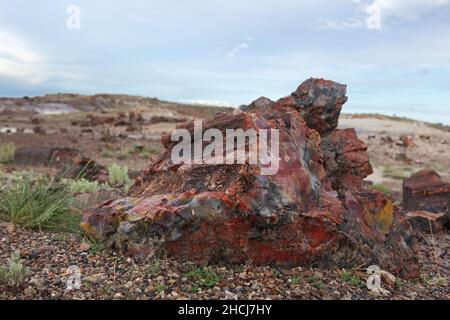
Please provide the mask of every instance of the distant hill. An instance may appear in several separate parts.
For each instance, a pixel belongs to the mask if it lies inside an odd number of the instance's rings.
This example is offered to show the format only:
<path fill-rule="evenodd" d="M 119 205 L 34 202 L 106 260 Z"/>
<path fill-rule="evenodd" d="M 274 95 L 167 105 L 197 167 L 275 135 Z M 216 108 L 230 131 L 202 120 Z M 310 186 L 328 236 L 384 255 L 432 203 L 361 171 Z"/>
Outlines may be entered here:
<path fill-rule="evenodd" d="M 159 100 L 160 99 L 139 96 L 112 94 L 83 95 L 66 93 L 64 94 L 59 93 L 57 94 L 48 94 L 43 96 L 14 98 L 0 98 L 0 111 L 9 109 L 51 114 L 54 113 L 80 112 L 87 112 L 115 110 L 124 110 L 136 108 L 159 108 L 161 109 L 168 108 L 184 115 L 196 117 L 198 115 L 202 117 L 213 115 L 218 112 L 231 112 L 234 108 L 213 106 L 177 103 Z"/>

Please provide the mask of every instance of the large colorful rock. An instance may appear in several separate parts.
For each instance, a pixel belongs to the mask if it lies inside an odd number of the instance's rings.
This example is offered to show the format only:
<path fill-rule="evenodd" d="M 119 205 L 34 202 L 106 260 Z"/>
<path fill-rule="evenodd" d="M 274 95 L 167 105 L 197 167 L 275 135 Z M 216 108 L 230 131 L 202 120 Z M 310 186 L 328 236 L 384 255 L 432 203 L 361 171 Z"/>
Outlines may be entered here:
<path fill-rule="evenodd" d="M 362 191 L 362 179 L 371 172 L 365 147 L 351 130 L 335 130 L 342 103 L 346 101 L 345 86 L 330 81 L 309 79 L 291 96 L 272 103 L 268 98 L 261 98 L 243 109 L 247 111 L 220 115 L 203 123 L 202 132 L 213 127 L 225 134 L 227 129 L 279 129 L 279 167 L 274 175 L 263 174 L 266 163 L 221 164 L 213 162 L 209 164 L 174 163 L 171 156 L 177 142 L 166 136 L 161 139 L 166 150 L 150 163 L 143 181 L 134 185 L 126 197 L 111 200 L 85 212 L 82 224 L 85 233 L 121 250 L 138 254 L 148 254 L 155 251 L 181 259 L 204 263 L 237 263 L 270 264 L 286 266 L 309 265 L 350 267 L 375 264 L 390 271 L 406 276 L 416 275 L 418 269 L 412 248 L 413 240 L 409 224 L 403 219 L 387 195 L 377 192 Z M 179 127 L 195 134 L 195 123 L 191 122 Z M 235 150 L 225 148 L 224 157 Z M 194 150 L 196 142 L 194 138 L 190 142 Z M 251 150 L 252 145 L 246 141 L 246 147 Z"/>

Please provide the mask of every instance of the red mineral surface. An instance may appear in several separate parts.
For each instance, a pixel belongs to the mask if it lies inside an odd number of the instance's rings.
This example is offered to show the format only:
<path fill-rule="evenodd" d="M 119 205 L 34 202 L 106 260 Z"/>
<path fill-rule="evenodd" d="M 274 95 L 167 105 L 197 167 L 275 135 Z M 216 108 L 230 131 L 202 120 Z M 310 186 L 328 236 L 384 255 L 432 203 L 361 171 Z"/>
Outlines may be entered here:
<path fill-rule="evenodd" d="M 362 180 L 372 172 L 365 146 L 352 129 L 336 130 L 341 107 L 347 99 L 345 85 L 321 79 L 308 79 L 293 94 L 276 102 L 262 97 L 233 114 L 222 114 L 203 122 L 202 133 L 209 129 L 216 129 L 225 135 L 227 129 L 277 129 L 279 133 L 279 164 L 277 172 L 272 175 L 262 174 L 267 165 L 261 162 L 240 164 L 173 162 L 171 155 L 178 141 L 171 141 L 171 135 L 161 138 L 166 150 L 150 162 L 144 178 L 133 186 L 126 196 L 108 201 L 95 208 L 86 210 L 81 224 L 85 233 L 121 251 L 145 255 L 151 252 L 157 252 L 180 259 L 201 263 L 250 263 L 258 265 L 351 267 L 375 265 L 404 277 L 417 276 L 418 268 L 414 252 L 414 242 L 410 225 L 401 215 L 388 195 L 376 191 L 370 192 L 363 189 Z M 196 124 L 191 122 L 179 126 L 193 134 Z M 246 148 L 251 151 L 252 145 L 246 139 Z M 194 134 L 189 144 L 195 149 Z M 224 156 L 235 151 L 225 148 Z"/>

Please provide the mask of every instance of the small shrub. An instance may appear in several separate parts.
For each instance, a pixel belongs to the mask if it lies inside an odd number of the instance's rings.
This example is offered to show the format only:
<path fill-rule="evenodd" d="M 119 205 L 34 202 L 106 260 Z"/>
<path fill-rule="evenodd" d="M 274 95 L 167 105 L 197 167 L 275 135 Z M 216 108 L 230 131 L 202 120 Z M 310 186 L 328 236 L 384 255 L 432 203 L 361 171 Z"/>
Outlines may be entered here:
<path fill-rule="evenodd" d="M 408 178 L 411 174 L 411 169 L 409 168 L 397 168 L 385 167 L 383 170 L 383 177 L 388 177 L 394 179 L 402 180 Z"/>
<path fill-rule="evenodd" d="M 342 280 L 346 282 L 350 281 L 350 280 L 352 277 L 352 273 L 348 271 L 344 271 L 341 275 Z"/>
<path fill-rule="evenodd" d="M 63 182 L 68 188 L 70 192 L 75 193 L 94 193 L 101 189 L 101 187 L 97 181 L 89 181 L 83 178 L 76 180 L 69 179 L 63 180 Z"/>
<path fill-rule="evenodd" d="M 325 287 L 325 284 L 322 282 L 320 277 L 313 275 L 311 276 L 310 276 L 306 279 L 308 283 L 309 283 L 314 287 L 318 289 L 321 289 Z"/>
<path fill-rule="evenodd" d="M 102 157 L 107 158 L 111 158 L 115 155 L 114 154 L 113 150 L 109 149 L 104 149 L 102 153 Z"/>
<path fill-rule="evenodd" d="M 397 277 L 396 276 L 395 283 L 395 287 L 400 290 L 404 285 L 401 279 Z"/>
<path fill-rule="evenodd" d="M 364 286 L 364 282 L 358 277 L 354 275 L 350 272 L 348 271 L 344 271 L 341 275 L 342 280 L 348 283 L 353 287 L 361 288 Z"/>
<path fill-rule="evenodd" d="M 444 276 L 445 277 L 437 275 L 436 276 L 428 275 L 422 275 L 421 277 L 424 283 L 429 286 L 447 286 L 448 284 L 448 277 Z"/>
<path fill-rule="evenodd" d="M 114 187 L 123 186 L 126 192 L 128 190 L 132 183 L 132 182 L 128 175 L 128 169 L 126 166 L 122 166 L 115 164 L 113 164 L 108 167 L 109 181 L 110 185 Z"/>
<path fill-rule="evenodd" d="M 55 185 L 52 180 L 44 178 L 35 181 L 25 178 L 22 182 L 9 185 L 5 189 L 0 192 L 0 215 L 10 221 L 26 228 L 42 230 L 76 232 L 79 228 L 79 218 L 71 213 L 71 201 L 72 195 L 66 188 Z"/>
<path fill-rule="evenodd" d="M 14 144 L 9 143 L 5 144 L 0 145 L 0 163 L 8 163 L 15 159 L 14 158 L 16 148 Z"/>
<path fill-rule="evenodd" d="M 168 289 L 167 285 L 163 284 L 160 284 L 156 289 L 156 293 L 159 294 L 167 290 Z"/>
<path fill-rule="evenodd" d="M 374 184 L 370 186 L 369 185 L 368 190 L 376 190 L 385 193 L 391 193 L 391 189 L 387 186 L 383 184 Z"/>
<path fill-rule="evenodd" d="M 39 175 L 29 171 L 15 171 L 10 174 L 4 174 L 4 182 L 0 188 L 4 190 L 8 188 L 12 185 L 23 183 L 24 180 L 36 180 L 40 178 L 40 176 Z"/>
<path fill-rule="evenodd" d="M 0 266 L 0 286 L 6 286 L 10 285 L 15 287 L 19 287 L 23 283 L 25 279 L 28 274 L 28 271 L 26 267 L 24 267 L 20 259 L 20 254 L 16 252 L 15 253 L 11 253 L 11 257 L 8 261 L 8 266 Z"/>
<path fill-rule="evenodd" d="M 151 157 L 151 156 L 156 154 L 160 151 L 157 148 L 151 147 L 144 145 L 145 146 L 141 146 L 137 145 L 139 146 L 132 146 L 127 148 L 120 153 L 119 158 L 124 159 L 131 155 L 137 156 L 143 159 L 147 159 Z"/>
<path fill-rule="evenodd" d="M 157 258 L 155 258 L 151 263 L 147 269 L 144 273 L 145 276 L 158 274 L 165 266 L 165 261 L 161 259 Z"/>
<path fill-rule="evenodd" d="M 148 159 L 152 156 L 158 153 L 158 150 L 155 148 L 150 147 L 146 146 L 141 147 L 143 148 L 135 148 L 135 154 L 137 154 L 140 158 L 144 159 Z"/>
<path fill-rule="evenodd" d="M 98 241 L 90 241 L 90 249 L 89 249 L 91 253 L 96 254 L 101 252 L 105 250 L 106 248 L 104 244 L 102 242 Z"/>
<path fill-rule="evenodd" d="M 213 287 L 219 283 L 221 279 L 221 277 L 214 272 L 205 267 L 199 268 L 201 267 L 195 267 L 190 270 L 186 275 L 187 277 L 192 278 L 194 279 L 195 283 L 198 287 L 204 287 L 208 288 Z"/>
<path fill-rule="evenodd" d="M 292 284 L 294 285 L 298 285 L 300 282 L 301 278 L 298 276 L 294 276 L 294 277 L 290 279 Z"/>

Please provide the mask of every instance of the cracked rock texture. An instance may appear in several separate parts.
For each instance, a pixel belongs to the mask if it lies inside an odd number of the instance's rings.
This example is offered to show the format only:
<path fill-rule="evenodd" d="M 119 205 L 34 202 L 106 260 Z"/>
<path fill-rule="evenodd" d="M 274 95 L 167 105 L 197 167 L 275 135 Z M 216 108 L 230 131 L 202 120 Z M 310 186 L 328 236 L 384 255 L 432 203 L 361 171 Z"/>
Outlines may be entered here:
<path fill-rule="evenodd" d="M 170 135 L 161 138 L 166 150 L 150 162 L 143 179 L 135 184 L 125 197 L 110 200 L 95 208 L 85 210 L 82 227 L 86 234 L 129 254 L 137 255 L 162 254 L 200 263 L 250 263 L 258 265 L 305 266 L 328 266 L 351 267 L 375 264 L 386 270 L 404 277 L 417 276 L 418 267 L 414 251 L 414 240 L 410 225 L 402 216 L 388 195 L 375 191 L 364 190 L 362 180 L 372 172 L 365 144 L 358 139 L 353 129 L 336 130 L 341 107 L 346 101 L 346 86 L 322 79 L 309 79 L 303 83 L 289 96 L 275 102 L 263 97 L 242 108 L 234 114 L 221 114 L 203 123 L 203 130 L 215 128 L 225 133 L 225 129 L 279 129 L 279 171 L 274 175 L 261 175 L 262 164 L 173 164 L 170 153 L 177 142 L 170 141 Z M 179 126 L 193 132 L 195 125 L 191 122 Z"/>

